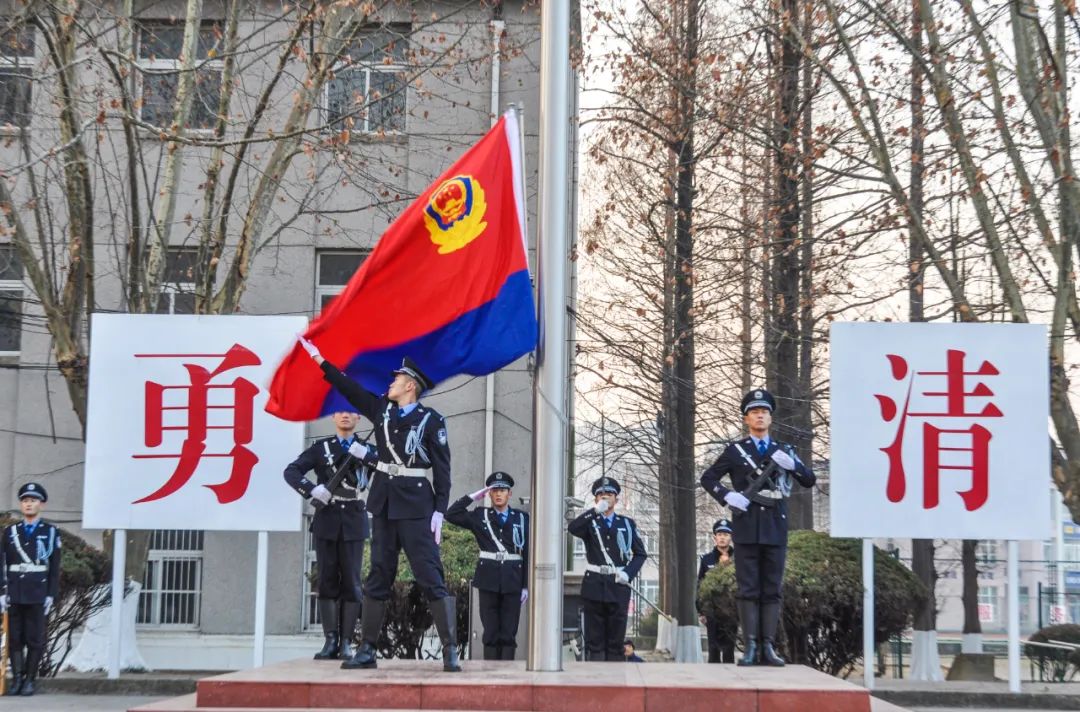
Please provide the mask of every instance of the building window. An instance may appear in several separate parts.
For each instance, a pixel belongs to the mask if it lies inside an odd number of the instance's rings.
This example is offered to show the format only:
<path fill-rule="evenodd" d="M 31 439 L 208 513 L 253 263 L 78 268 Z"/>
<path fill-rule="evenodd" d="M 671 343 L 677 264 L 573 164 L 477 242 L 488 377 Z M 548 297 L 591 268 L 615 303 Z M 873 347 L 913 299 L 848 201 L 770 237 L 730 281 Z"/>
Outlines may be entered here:
<path fill-rule="evenodd" d="M 998 540 L 980 540 L 976 546 L 976 560 L 981 565 L 995 565 L 998 561 Z"/>
<path fill-rule="evenodd" d="M 182 22 L 155 21 L 140 23 L 138 31 L 138 64 L 141 70 L 140 118 L 154 126 L 167 127 L 173 123 L 176 94 L 179 83 L 184 27 Z M 218 44 L 222 35 L 221 27 L 216 22 L 203 22 L 200 27 L 197 48 L 197 62 L 195 72 L 194 93 L 186 129 L 210 129 L 216 124 L 221 83 L 222 62 L 213 58 L 219 56 Z"/>
<path fill-rule="evenodd" d="M 137 615 L 137 624 L 144 626 L 194 629 L 198 627 L 201 595 L 201 579 L 203 555 L 203 532 L 192 530 L 154 530 L 152 534 Z"/>
<path fill-rule="evenodd" d="M 991 586 L 981 586 L 978 590 L 978 613 L 980 622 L 985 623 L 994 623 L 998 621 L 998 591 L 997 587 Z"/>
<path fill-rule="evenodd" d="M 14 245 L 0 245 L 0 356 L 18 354 L 21 348 L 21 333 L 22 307 L 24 298 L 23 277 L 23 269 Z"/>
<path fill-rule="evenodd" d="M 34 55 L 34 29 L 24 24 L 14 27 L 5 27 L 10 20 L 0 17 L 0 126 L 11 126 L 22 128 L 29 126 L 30 118 L 32 79 L 32 67 Z"/>
<path fill-rule="evenodd" d="M 195 289 L 194 274 L 197 255 L 197 249 L 170 249 L 166 254 L 165 272 L 155 314 L 195 314 Z"/>
<path fill-rule="evenodd" d="M 327 84 L 325 96 L 326 111 L 325 121 L 331 130 L 351 129 L 365 133 L 402 132 L 405 130 L 406 102 L 406 61 L 410 25 L 391 24 L 362 29 L 350 46 L 346 48 L 332 78 Z"/>
<path fill-rule="evenodd" d="M 318 253 L 317 258 L 316 281 L 316 306 L 321 311 L 342 290 L 358 269 L 370 252 L 371 251 L 330 251 Z"/>

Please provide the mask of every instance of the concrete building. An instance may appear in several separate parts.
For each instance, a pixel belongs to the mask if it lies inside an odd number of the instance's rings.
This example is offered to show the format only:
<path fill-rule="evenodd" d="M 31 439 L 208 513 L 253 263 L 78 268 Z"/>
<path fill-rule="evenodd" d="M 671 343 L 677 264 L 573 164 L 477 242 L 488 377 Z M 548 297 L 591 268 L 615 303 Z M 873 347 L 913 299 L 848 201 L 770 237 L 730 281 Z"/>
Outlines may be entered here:
<path fill-rule="evenodd" d="M 265 244 L 254 258 L 240 313 L 314 315 L 347 281 L 393 217 L 489 127 L 492 117 L 513 103 L 523 106 L 530 233 L 534 235 L 538 120 L 539 8 L 516 0 L 492 4 L 448 2 L 392 3 L 381 9 L 380 22 L 360 28 L 352 64 L 335 72 L 308 123 L 325 125 L 307 133 L 276 197 Z M 29 480 L 41 481 L 51 492 L 47 517 L 98 545 L 102 532 L 81 530 L 83 445 L 81 429 L 54 359 L 41 307 L 7 234 L 0 231 L 0 490 L 14 509 L 17 487 Z M 140 651 L 152 668 L 228 669 L 250 666 L 254 608 L 256 534 L 160 530 L 153 535 L 138 618 Z M 482 486 L 488 449 L 494 466 L 526 481 L 531 458 L 532 364 L 524 358 L 491 378 L 457 378 L 442 385 L 424 401 L 446 415 L 453 450 L 454 498 Z M 33 157 L 61 144 L 43 40 L 26 24 L 0 42 L 0 160 L 19 202 L 28 199 L 26 175 L 9 170 L 26 164 L 22 141 Z M 116 107 L 99 95 L 84 97 L 90 117 L 103 107 L 90 144 L 104 156 L 91 172 L 95 194 L 96 311 L 125 311 L 122 227 L 126 206 L 114 204 L 123 137 Z M 267 662 L 310 654 L 320 641 L 308 576 L 315 557 L 307 534 L 270 534 Z M 163 125 L 170 121 L 182 35 L 183 3 L 138 3 L 135 24 L 137 112 L 145 123 Z M 191 269 L 210 148 L 189 147 L 183 173 L 159 313 L 191 313 L 194 303 Z M 245 89 L 241 112 L 249 112 L 274 70 L 274 48 L 294 25 L 272 19 L 281 6 L 246 8 L 239 35 L 254 38 L 236 85 Z M 204 132 L 213 122 L 224 60 L 213 53 L 225 18 L 223 5 L 207 2 L 203 14 L 198 91 L 190 126 Z M 286 69 L 268 101 L 269 125 L 283 125 L 302 77 Z M 254 188 L 266 143 L 253 145 L 249 169 L 240 174 L 237 208 Z M 162 144 L 152 131 L 138 133 L 147 166 L 161 169 Z M 89 86 L 98 86 L 107 69 L 93 50 L 80 68 Z M 59 206 L 56 164 L 41 162 L 38 179 Z M 119 24 L 100 13 L 87 21 L 100 24 L 103 44 L 120 37 Z M 328 419 L 308 425 L 311 438 L 333 431 Z M 255 476 L 280 477 L 281 461 Z M 239 139 L 242 122 L 226 135 Z M 362 112 L 350 112 L 351 105 L 366 103 Z M 307 40 L 297 52 L 312 51 Z"/>

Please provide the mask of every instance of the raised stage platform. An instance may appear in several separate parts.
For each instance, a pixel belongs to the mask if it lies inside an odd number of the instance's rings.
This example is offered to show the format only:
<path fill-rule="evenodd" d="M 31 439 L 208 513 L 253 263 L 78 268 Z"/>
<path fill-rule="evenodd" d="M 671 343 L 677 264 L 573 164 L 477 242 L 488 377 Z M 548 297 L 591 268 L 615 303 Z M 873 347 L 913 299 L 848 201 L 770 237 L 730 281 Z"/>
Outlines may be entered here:
<path fill-rule="evenodd" d="M 562 673 L 527 672 L 523 661 L 507 662 L 463 661 L 464 673 L 443 674 L 440 662 L 380 660 L 377 671 L 344 671 L 333 661 L 296 660 L 199 680 L 196 693 L 135 708 L 130 712 L 299 712 L 305 710 L 412 710 L 559 711 L 576 709 L 646 712 L 870 712 L 870 695 L 863 688 L 802 666 L 740 668 L 734 665 L 658 663 L 570 663 Z"/>

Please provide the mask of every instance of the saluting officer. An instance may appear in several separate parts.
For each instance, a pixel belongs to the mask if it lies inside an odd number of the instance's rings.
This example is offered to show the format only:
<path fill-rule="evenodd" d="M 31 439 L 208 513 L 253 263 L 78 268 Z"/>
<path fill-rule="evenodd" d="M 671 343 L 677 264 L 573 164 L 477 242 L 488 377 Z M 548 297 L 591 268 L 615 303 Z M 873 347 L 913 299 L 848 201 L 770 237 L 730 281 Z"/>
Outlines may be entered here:
<path fill-rule="evenodd" d="M 788 530 L 786 500 L 792 491 L 793 479 L 809 489 L 817 478 L 798 458 L 792 446 L 772 439 L 769 433 L 776 401 L 765 389 L 755 389 L 746 394 L 741 403 L 741 411 L 750 436 L 731 443 L 700 479 L 702 486 L 712 497 L 732 508 L 732 538 L 737 550 L 735 565 L 740 616 L 746 650 L 738 665 L 763 664 L 782 667 L 785 661 L 775 652 L 774 643 L 779 619 Z M 762 477 L 766 477 L 760 489 L 749 497 L 742 494 Z M 731 477 L 731 490 L 720 482 L 725 474 Z M 771 463 L 780 469 L 767 472 Z"/>
<path fill-rule="evenodd" d="M 354 653 L 351 645 L 362 601 L 361 578 L 364 540 L 369 537 L 369 523 L 364 501 L 358 495 L 368 485 L 368 472 L 361 462 L 349 455 L 349 447 L 358 442 L 355 431 L 360 417 L 355 413 L 342 411 L 332 414 L 336 435 L 318 439 L 284 470 L 284 480 L 305 498 L 317 503 L 310 527 L 314 541 L 318 573 L 318 607 L 325 639 L 323 648 L 314 655 L 315 659 L 351 658 Z M 332 492 L 328 487 L 340 467 L 345 467 L 344 476 Z M 313 470 L 317 478 L 314 483 L 304 475 Z"/>
<path fill-rule="evenodd" d="M 733 563 L 734 549 L 731 544 L 731 527 L 729 519 L 718 519 L 712 527 L 714 547 L 699 557 L 699 568 L 697 580 L 699 585 L 710 570 L 718 566 L 727 566 Z M 708 663 L 734 663 L 734 640 L 720 625 L 716 619 L 705 619 L 708 643 Z"/>
<path fill-rule="evenodd" d="M 403 548 L 416 581 L 424 591 L 441 641 L 444 672 L 460 672 L 456 642 L 456 601 L 447 591 L 439 549 L 441 530 L 451 490 L 450 455 L 446 425 L 442 415 L 418 402 L 421 392 L 435 386 L 413 361 L 406 356 L 383 397 L 373 394 L 323 358 L 315 345 L 301 337 L 299 342 L 324 371 L 324 377 L 364 416 L 373 422 L 377 455 L 355 442 L 349 451 L 374 470 L 366 504 L 372 515 L 372 561 L 364 589 L 365 597 L 361 615 L 361 643 L 354 656 L 342 664 L 342 668 L 376 668 L 376 647 L 393 583 L 396 577 L 399 554 Z"/>
<path fill-rule="evenodd" d="M 584 541 L 587 562 L 581 590 L 584 607 L 584 614 L 586 659 L 594 661 L 624 661 L 623 648 L 631 590 L 628 585 L 636 577 L 647 557 L 647 553 L 638 533 L 634 519 L 614 513 L 621 489 L 618 481 L 606 476 L 593 481 L 591 489 L 595 504 L 568 524 L 568 532 Z"/>
<path fill-rule="evenodd" d="M 58 528 L 39 517 L 48 492 L 39 484 L 31 482 L 23 485 L 17 492 L 23 521 L 12 525 L 3 531 L 3 543 L 0 547 L 0 563 L 3 573 L 3 592 L 0 596 L 0 609 L 9 612 L 9 646 L 13 683 L 7 694 L 29 696 L 35 694 L 35 682 L 45 643 L 46 619 L 59 592 L 61 557 L 61 541 Z"/>
<path fill-rule="evenodd" d="M 479 591 L 479 608 L 483 631 L 484 660 L 514 660 L 516 651 L 516 640 L 521 608 L 528 596 L 526 577 L 529 527 L 529 515 L 509 507 L 514 480 L 508 473 L 497 471 L 487 477 L 485 487 L 454 502 L 447 511 L 446 521 L 472 531 L 480 549 L 472 584 Z M 493 506 L 467 509 L 470 503 L 482 500 L 488 493 Z"/>

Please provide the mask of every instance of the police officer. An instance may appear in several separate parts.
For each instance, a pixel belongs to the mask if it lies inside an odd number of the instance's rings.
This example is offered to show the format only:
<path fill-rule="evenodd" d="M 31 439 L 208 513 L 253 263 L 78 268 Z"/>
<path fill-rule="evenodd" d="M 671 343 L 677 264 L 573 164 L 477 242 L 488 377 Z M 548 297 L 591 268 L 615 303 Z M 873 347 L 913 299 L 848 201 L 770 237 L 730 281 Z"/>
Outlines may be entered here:
<path fill-rule="evenodd" d="M 623 648 L 631 590 L 629 584 L 639 572 L 647 557 L 647 553 L 638 533 L 634 519 L 614 513 L 621 487 L 615 479 L 604 476 L 593 482 L 591 489 L 594 496 L 594 505 L 572 521 L 568 527 L 569 533 L 584 541 L 587 562 L 581 590 L 584 607 L 584 631 L 586 659 L 594 661 L 624 661 Z"/>
<path fill-rule="evenodd" d="M 305 498 L 318 503 L 310 527 L 314 540 L 318 572 L 318 607 L 325 639 L 323 648 L 314 655 L 315 659 L 351 658 L 353 654 L 351 644 L 360 610 L 363 545 L 369 534 L 369 523 L 364 501 L 358 495 L 367 485 L 369 473 L 349 452 L 350 445 L 358 441 L 355 431 L 360 417 L 355 413 L 342 411 L 332 414 L 336 435 L 317 440 L 284 470 L 284 480 Z M 344 465 L 346 474 L 332 492 L 328 487 L 335 474 Z M 317 478 L 314 483 L 304 475 L 313 470 Z"/>
<path fill-rule="evenodd" d="M 484 660 L 514 660 L 516 651 L 516 640 L 521 608 L 528 596 L 526 579 L 529 523 L 529 515 L 508 506 L 515 480 L 508 474 L 497 470 L 486 478 L 485 487 L 454 502 L 447 511 L 446 520 L 472 532 L 480 549 L 472 584 L 479 591 L 479 607 L 483 630 Z M 467 509 L 470 503 L 480 501 L 489 493 L 493 506 Z"/>
<path fill-rule="evenodd" d="M 731 531 L 730 521 L 726 519 L 718 519 L 712 527 L 714 547 L 699 557 L 698 586 L 710 570 L 718 566 L 727 566 L 733 563 L 734 549 L 731 545 Z M 708 663 L 734 663 L 734 641 L 716 619 L 705 619 L 708 642 Z"/>
<path fill-rule="evenodd" d="M 738 665 L 764 664 L 783 667 L 784 661 L 775 651 L 774 644 L 779 618 L 788 529 L 786 501 L 791 492 L 793 480 L 806 487 L 812 487 L 817 477 L 798 459 L 791 445 L 776 441 L 769 434 L 775 403 L 773 396 L 765 389 L 755 389 L 746 394 L 741 403 L 741 411 L 750 436 L 731 443 L 700 479 L 702 487 L 717 500 L 731 507 L 733 540 L 738 552 L 735 561 L 740 616 L 746 650 Z M 770 474 L 759 491 L 748 497 L 743 494 L 766 470 L 772 462 L 780 469 Z M 721 484 L 721 478 L 730 474 L 732 489 Z"/>
<path fill-rule="evenodd" d="M 61 557 L 61 541 L 58 528 L 40 519 L 40 514 L 47 497 L 47 491 L 39 484 L 31 482 L 24 485 L 17 491 L 23 520 L 3 530 L 3 543 L 0 547 L 0 563 L 3 573 L 3 592 L 0 596 L 0 609 L 9 613 L 9 646 L 13 683 L 7 694 L 29 696 L 35 694 L 35 682 L 45 643 L 46 619 L 59 592 Z"/>
<path fill-rule="evenodd" d="M 441 641 L 444 672 L 461 672 L 456 645 L 456 602 L 446 588 L 439 549 L 441 530 L 451 490 L 450 455 L 446 425 L 442 415 L 418 402 L 421 393 L 434 385 L 411 358 L 405 358 L 384 396 L 376 396 L 324 359 L 316 347 L 301 336 L 300 343 L 324 371 L 324 377 L 364 416 L 373 422 L 377 454 L 356 442 L 349 451 L 374 470 L 366 504 L 373 517 L 371 566 L 365 585 L 361 627 L 361 644 L 353 657 L 342 664 L 342 668 L 376 668 L 376 646 L 396 575 L 400 550 L 404 549 L 417 584 L 424 590 Z"/>

